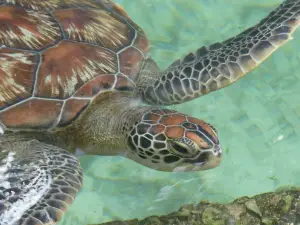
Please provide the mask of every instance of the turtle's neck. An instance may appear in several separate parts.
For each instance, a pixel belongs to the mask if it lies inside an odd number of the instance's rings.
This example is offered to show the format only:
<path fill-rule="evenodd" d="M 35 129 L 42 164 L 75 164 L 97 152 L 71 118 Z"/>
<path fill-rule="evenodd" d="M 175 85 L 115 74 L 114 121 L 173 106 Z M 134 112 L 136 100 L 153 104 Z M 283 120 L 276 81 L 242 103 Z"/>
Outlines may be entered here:
<path fill-rule="evenodd" d="M 116 155 L 125 153 L 127 149 L 126 142 L 126 138 L 130 128 L 140 119 L 145 111 L 149 109 L 149 107 L 139 106 L 140 102 L 132 96 L 132 93 L 116 92 L 107 92 L 98 96 L 93 102 L 72 125 L 67 128 L 62 132 L 58 132 L 58 135 L 63 137 L 74 149 L 78 148 L 87 154 L 102 155 Z"/>

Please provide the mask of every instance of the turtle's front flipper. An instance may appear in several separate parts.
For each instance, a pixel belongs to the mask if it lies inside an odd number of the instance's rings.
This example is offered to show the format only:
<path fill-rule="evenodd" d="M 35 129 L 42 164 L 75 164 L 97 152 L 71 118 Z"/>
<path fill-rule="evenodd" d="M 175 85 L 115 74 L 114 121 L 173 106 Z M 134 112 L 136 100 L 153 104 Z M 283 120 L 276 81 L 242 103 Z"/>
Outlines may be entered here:
<path fill-rule="evenodd" d="M 38 141 L 38 140 L 19 137 L 5 137 L 0 137 L 0 225 L 47 225 L 56 224 L 61 218 L 67 208 L 72 202 L 82 183 L 82 173 L 80 165 L 77 159 L 64 149 Z"/>
<path fill-rule="evenodd" d="M 240 34 L 221 43 L 217 43 L 213 44 L 208 47 L 202 47 L 194 53 L 190 53 L 181 60 L 178 60 L 171 65 L 156 82 L 150 82 L 143 90 L 142 95 L 145 101 L 152 104 L 157 104 L 164 105 L 181 103 L 195 98 L 224 87 L 236 81 L 252 70 L 256 67 L 282 45 L 291 39 L 291 35 L 300 23 L 300 0 L 285 0 L 279 7 L 256 25 L 246 30 Z"/>

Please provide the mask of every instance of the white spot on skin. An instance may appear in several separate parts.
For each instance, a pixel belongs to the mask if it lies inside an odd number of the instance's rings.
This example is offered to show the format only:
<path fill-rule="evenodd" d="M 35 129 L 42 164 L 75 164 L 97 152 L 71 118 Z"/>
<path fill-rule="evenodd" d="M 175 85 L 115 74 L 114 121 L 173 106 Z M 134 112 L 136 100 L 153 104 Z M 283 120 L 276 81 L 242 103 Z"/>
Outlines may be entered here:
<path fill-rule="evenodd" d="M 0 167 L 0 187 L 2 187 L 6 189 L 8 189 L 10 188 L 10 184 L 7 180 L 6 182 L 7 175 L 5 174 L 7 170 L 11 167 L 11 163 L 14 159 L 14 157 L 15 153 L 13 152 L 9 152 L 7 158 L 1 161 L 1 164 L 5 164 L 1 166 Z"/>
<path fill-rule="evenodd" d="M 5 165 L 0 166 L 0 187 L 1 185 L 4 180 L 3 181 L 4 174 L 11 166 L 11 162 L 14 160 L 15 152 L 9 152 L 7 158 L 2 161 L 2 163 L 5 163 Z"/>
<path fill-rule="evenodd" d="M 10 183 L 7 181 L 5 181 L 1 183 L 1 186 L 5 188 L 6 189 L 7 189 L 11 188 Z"/>

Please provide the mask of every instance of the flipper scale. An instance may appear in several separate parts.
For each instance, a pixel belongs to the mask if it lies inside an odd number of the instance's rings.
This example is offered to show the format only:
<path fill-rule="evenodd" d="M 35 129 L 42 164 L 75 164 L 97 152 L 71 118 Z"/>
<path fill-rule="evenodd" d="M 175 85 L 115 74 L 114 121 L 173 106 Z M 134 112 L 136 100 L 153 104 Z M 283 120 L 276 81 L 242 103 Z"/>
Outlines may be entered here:
<path fill-rule="evenodd" d="M 144 100 L 149 103 L 163 105 L 176 104 L 184 102 L 209 93 L 229 85 L 236 81 L 254 69 L 259 65 L 276 50 L 288 41 L 292 39 L 292 34 L 300 24 L 300 0 L 286 0 L 276 9 L 254 26 L 249 28 L 238 35 L 231 38 L 223 42 L 218 42 L 206 47 L 206 46 L 199 48 L 196 52 L 187 54 L 184 58 L 171 64 L 155 83 L 149 83 L 142 93 Z M 157 93 L 163 93 L 168 83 L 168 93 L 163 96 Z M 181 82 L 177 82 L 179 78 Z"/>
<path fill-rule="evenodd" d="M 34 139 L 22 138 L 18 137 L 1 137 L 0 143 L 0 225 L 47 225 L 54 224 L 59 221 L 62 216 L 74 199 L 82 184 L 82 173 L 80 165 L 77 159 L 67 151 L 56 146 L 44 143 Z"/>

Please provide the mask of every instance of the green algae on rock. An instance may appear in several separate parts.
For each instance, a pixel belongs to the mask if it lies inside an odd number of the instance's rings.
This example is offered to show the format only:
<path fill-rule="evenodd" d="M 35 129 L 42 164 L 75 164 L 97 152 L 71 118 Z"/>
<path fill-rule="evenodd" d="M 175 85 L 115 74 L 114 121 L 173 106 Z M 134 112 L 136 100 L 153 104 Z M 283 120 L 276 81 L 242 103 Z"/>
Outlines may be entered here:
<path fill-rule="evenodd" d="M 241 197 L 230 203 L 226 204 L 220 204 L 203 201 L 196 205 L 186 205 L 182 207 L 176 212 L 163 216 L 154 216 L 146 218 L 142 220 L 135 219 L 126 221 L 115 221 L 102 224 L 103 225 L 275 225 L 300 224 L 300 188 L 292 188 L 294 189 L 289 189 L 260 194 L 253 197 Z"/>

